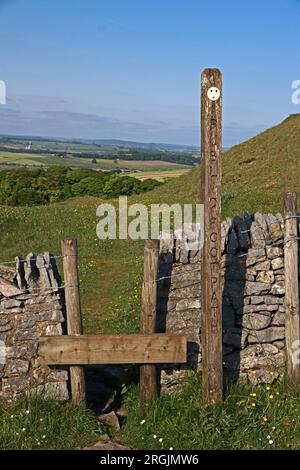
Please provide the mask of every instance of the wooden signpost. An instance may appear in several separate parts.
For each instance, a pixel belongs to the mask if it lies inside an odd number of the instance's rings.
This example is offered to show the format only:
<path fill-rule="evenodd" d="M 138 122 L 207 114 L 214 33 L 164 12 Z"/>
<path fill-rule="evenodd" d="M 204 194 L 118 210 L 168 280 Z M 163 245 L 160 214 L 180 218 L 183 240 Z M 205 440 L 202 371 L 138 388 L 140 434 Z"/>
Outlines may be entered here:
<path fill-rule="evenodd" d="M 300 380 L 299 342 L 300 334 L 299 294 L 298 251 L 298 235 L 297 204 L 297 198 L 296 193 L 285 193 L 284 208 L 285 228 L 284 232 L 285 236 L 284 263 L 285 263 L 285 297 L 286 319 L 286 346 L 287 364 L 288 378 L 291 382 L 296 383 Z"/>
<path fill-rule="evenodd" d="M 204 69 L 201 78 L 201 155 L 202 177 L 202 202 L 204 206 L 204 241 L 202 261 L 201 289 L 202 331 L 203 392 L 203 396 L 206 403 L 216 403 L 222 401 L 223 389 L 222 333 L 222 307 L 221 284 L 221 169 L 222 131 L 222 77 L 219 69 Z"/>

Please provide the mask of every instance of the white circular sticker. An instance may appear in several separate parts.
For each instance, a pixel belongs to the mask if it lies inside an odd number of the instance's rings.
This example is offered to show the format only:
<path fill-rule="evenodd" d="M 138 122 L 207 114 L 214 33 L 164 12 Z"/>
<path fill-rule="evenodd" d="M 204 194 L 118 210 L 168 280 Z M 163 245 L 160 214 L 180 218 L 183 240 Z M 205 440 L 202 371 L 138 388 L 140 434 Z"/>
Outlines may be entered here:
<path fill-rule="evenodd" d="M 208 98 L 212 101 L 217 101 L 220 97 L 220 90 L 216 87 L 210 87 L 207 93 Z"/>

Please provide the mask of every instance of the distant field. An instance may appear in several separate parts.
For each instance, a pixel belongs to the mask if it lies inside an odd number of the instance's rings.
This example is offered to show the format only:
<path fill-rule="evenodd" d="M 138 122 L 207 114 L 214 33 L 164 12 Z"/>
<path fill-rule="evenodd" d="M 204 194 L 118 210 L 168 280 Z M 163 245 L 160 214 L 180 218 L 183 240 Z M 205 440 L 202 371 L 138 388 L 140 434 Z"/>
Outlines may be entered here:
<path fill-rule="evenodd" d="M 130 175 L 142 181 L 146 179 L 150 178 L 163 182 L 171 178 L 177 178 L 183 175 L 189 171 L 191 170 L 188 168 L 183 168 L 181 169 L 167 170 L 163 170 L 161 169 L 157 171 L 148 171 L 135 173 Z"/>
<path fill-rule="evenodd" d="M 4 152 L 0 150 L 0 165 L 3 168 L 12 168 L 15 166 L 39 166 L 62 165 L 66 165 L 75 168 L 89 168 L 97 170 L 113 170 L 118 168 L 126 170 L 144 172 L 132 175 L 140 178 L 138 179 L 145 179 L 150 177 L 149 175 L 143 176 L 144 173 L 152 172 L 162 173 L 163 172 L 168 172 L 173 173 L 174 170 L 181 173 L 177 174 L 179 175 L 191 168 L 184 165 L 180 165 L 175 163 L 156 160 L 151 161 L 137 160 L 128 161 L 124 160 L 104 159 L 96 159 L 97 163 L 92 163 L 92 158 L 82 158 L 74 156 L 68 156 L 60 157 L 56 155 L 42 154 L 18 153 Z M 158 175 L 155 179 L 159 179 Z"/>

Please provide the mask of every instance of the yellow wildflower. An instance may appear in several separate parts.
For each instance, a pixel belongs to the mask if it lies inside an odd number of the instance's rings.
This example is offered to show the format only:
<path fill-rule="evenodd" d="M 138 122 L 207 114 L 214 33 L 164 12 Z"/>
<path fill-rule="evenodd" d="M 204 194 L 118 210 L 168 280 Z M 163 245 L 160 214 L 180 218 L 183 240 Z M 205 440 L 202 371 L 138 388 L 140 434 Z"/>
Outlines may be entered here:
<path fill-rule="evenodd" d="M 269 398 L 272 399 L 275 397 L 271 394 L 270 396 L 269 394 Z"/>

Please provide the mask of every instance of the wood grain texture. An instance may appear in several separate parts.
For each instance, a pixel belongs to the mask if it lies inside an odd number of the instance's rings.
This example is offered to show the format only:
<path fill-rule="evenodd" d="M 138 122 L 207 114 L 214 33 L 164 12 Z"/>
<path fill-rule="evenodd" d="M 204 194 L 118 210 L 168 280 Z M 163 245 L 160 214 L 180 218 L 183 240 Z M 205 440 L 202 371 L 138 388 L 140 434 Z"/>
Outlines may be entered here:
<path fill-rule="evenodd" d="M 160 244 L 159 240 L 145 240 L 144 259 L 144 281 L 142 287 L 141 312 L 140 321 L 140 329 L 142 334 L 150 334 L 155 333 L 157 309 L 157 281 L 159 254 L 159 250 Z M 152 364 L 153 365 L 145 365 L 140 367 L 140 403 L 142 407 L 146 407 L 152 400 L 156 398 L 158 391 L 156 366 Z"/>
<path fill-rule="evenodd" d="M 187 337 L 183 335 L 166 334 L 138 335 L 112 335 L 52 336 L 39 338 L 39 357 L 42 364 L 55 365 L 77 365 L 100 364 L 144 364 L 185 363 L 187 359 Z"/>
<path fill-rule="evenodd" d="M 300 327 L 299 304 L 298 257 L 298 228 L 297 220 L 295 217 L 297 214 L 297 197 L 295 193 L 286 193 L 284 201 L 285 231 L 285 245 L 284 254 L 285 276 L 285 296 L 286 318 L 286 347 L 287 361 L 288 377 L 291 382 L 299 382 L 300 376 L 300 356 L 299 351 L 300 341 Z"/>
<path fill-rule="evenodd" d="M 62 240 L 61 244 L 63 259 L 64 283 L 67 287 L 65 289 L 65 294 L 67 318 L 67 327 L 68 335 L 80 335 L 83 333 L 80 301 L 79 281 L 77 261 L 77 240 L 70 238 Z M 72 400 L 75 402 L 86 402 L 86 393 L 84 368 L 75 366 L 77 367 L 70 367 L 70 377 Z"/>
<path fill-rule="evenodd" d="M 201 78 L 201 153 L 202 175 L 202 202 L 204 206 L 204 241 L 202 261 L 201 290 L 202 328 L 203 386 L 203 396 L 206 403 L 216 403 L 222 401 L 223 389 L 222 337 L 222 308 L 220 267 L 221 259 L 221 159 L 222 139 L 222 75 L 218 69 L 204 69 Z M 216 101 L 211 101 L 208 97 L 207 92 L 212 87 L 217 87 L 221 93 L 220 98 Z"/>

